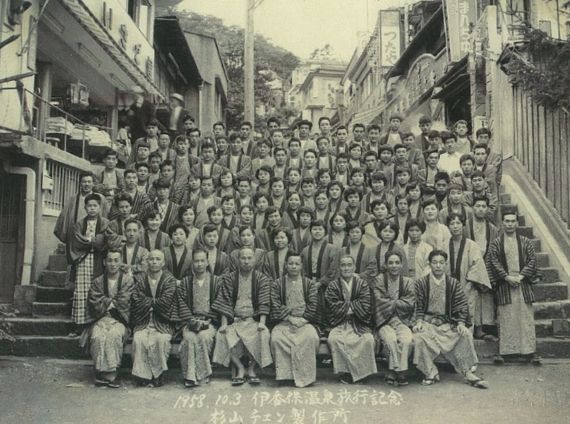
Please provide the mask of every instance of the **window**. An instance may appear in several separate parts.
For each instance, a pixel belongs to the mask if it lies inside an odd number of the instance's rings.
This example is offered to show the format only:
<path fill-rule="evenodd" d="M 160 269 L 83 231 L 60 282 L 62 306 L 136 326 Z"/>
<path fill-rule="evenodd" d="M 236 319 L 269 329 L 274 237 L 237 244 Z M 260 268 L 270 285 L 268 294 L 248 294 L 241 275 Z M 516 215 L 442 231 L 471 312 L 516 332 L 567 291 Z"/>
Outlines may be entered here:
<path fill-rule="evenodd" d="M 138 18 L 137 25 L 143 34 L 147 37 L 149 36 L 151 23 L 150 20 L 152 15 L 151 12 L 151 5 L 149 0 L 140 0 L 140 9 Z"/>

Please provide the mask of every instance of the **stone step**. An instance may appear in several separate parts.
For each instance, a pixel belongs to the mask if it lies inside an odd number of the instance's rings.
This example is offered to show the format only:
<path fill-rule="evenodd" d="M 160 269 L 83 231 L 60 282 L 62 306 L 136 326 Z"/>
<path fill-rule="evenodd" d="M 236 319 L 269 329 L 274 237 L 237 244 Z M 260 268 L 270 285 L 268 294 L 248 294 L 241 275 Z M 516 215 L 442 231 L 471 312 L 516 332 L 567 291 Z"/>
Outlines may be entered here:
<path fill-rule="evenodd" d="M 540 253 L 536 253 L 537 265 L 539 267 L 549 267 L 550 263 L 549 256 L 549 254 L 544 252 L 538 252 Z"/>
<path fill-rule="evenodd" d="M 12 333 L 19 336 L 28 336 L 32 335 L 41 336 L 65 336 L 71 333 L 74 329 L 74 325 L 70 318 L 47 318 L 16 317 L 12 318 L 7 318 L 6 322 L 10 323 L 12 329 Z"/>
<path fill-rule="evenodd" d="M 541 240 L 536 238 L 532 239 L 530 239 L 530 241 L 533 245 L 534 246 L 535 252 L 541 252 Z"/>
<path fill-rule="evenodd" d="M 561 338 L 570 338 L 570 318 L 561 318 L 559 319 L 553 319 L 535 320 L 535 333 L 538 338 L 550 337 Z"/>
<path fill-rule="evenodd" d="M 66 284 L 67 271 L 56 271 L 46 270 L 42 272 L 40 277 L 41 285 L 49 287 L 59 287 L 64 288 Z"/>
<path fill-rule="evenodd" d="M 54 254 L 49 256 L 48 263 L 48 269 L 52 271 L 66 271 L 67 269 L 67 259 L 65 254 Z"/>
<path fill-rule="evenodd" d="M 541 283 L 554 283 L 559 281 L 559 272 L 557 268 L 551 267 L 539 267 L 538 270 L 541 274 L 542 276 Z"/>
<path fill-rule="evenodd" d="M 570 300 L 560 300 L 562 301 L 537 302 L 533 304 L 534 312 L 534 316 L 536 320 L 552 319 L 563 318 L 570 318 Z"/>
<path fill-rule="evenodd" d="M 41 286 L 37 286 L 36 295 L 36 302 L 70 302 L 73 295 L 73 290 L 68 289 L 59 287 L 55 287 L 43 286 L 39 285 Z"/>
<path fill-rule="evenodd" d="M 14 311 L 14 307 L 13 303 L 0 303 L 0 312 L 7 313 L 13 313 Z"/>
<path fill-rule="evenodd" d="M 532 239 L 534 237 L 533 232 L 533 227 L 531 226 L 523 226 L 519 225 L 517 229 L 517 232 L 518 234 Z"/>
<path fill-rule="evenodd" d="M 537 338 L 537 351 L 542 357 L 549 358 L 570 358 L 570 338 L 568 339 L 557 338 L 551 337 L 545 338 Z"/>
<path fill-rule="evenodd" d="M 508 204 L 512 202 L 511 195 L 510 193 L 499 193 L 501 205 L 502 204 Z"/>
<path fill-rule="evenodd" d="M 501 210 L 505 209 L 514 210 L 518 211 L 518 205 L 515 204 L 511 202 L 507 202 L 509 203 L 502 203 L 500 206 Z"/>
<path fill-rule="evenodd" d="M 79 337 L 55 336 L 41 336 L 31 335 L 29 336 L 17 336 L 15 342 L 11 343 L 0 343 L 0 355 L 33 356 L 43 356 L 70 359 L 87 359 L 90 357 L 79 347 Z"/>
<path fill-rule="evenodd" d="M 544 283 L 538 284 L 533 287 L 535 296 L 537 302 L 564 300 L 568 299 L 568 287 L 567 283 L 559 282 L 553 283 Z"/>
<path fill-rule="evenodd" d="M 67 302 L 34 302 L 32 306 L 32 317 L 69 317 L 71 313 L 71 303 Z"/>

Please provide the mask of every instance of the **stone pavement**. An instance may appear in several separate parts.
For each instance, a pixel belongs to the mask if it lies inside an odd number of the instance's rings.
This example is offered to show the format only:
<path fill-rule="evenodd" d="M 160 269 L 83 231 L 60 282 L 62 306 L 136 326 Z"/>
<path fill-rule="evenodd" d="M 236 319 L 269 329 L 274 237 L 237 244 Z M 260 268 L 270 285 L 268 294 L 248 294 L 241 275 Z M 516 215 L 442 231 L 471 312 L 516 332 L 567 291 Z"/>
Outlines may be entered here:
<path fill-rule="evenodd" d="M 8 424 L 126 423 L 158 423 L 163 424 L 187 422 L 194 424 L 267 423 L 315 424 L 334 423 L 344 424 L 377 423 L 453 423 L 462 424 L 481 423 L 522 424 L 531 423 L 566 424 L 570 422 L 570 360 L 549 360 L 541 367 L 518 364 L 508 364 L 502 367 L 481 364 L 478 373 L 490 383 L 490 390 L 478 390 L 465 385 L 458 375 L 441 370 L 442 381 L 431 387 L 421 387 L 416 376 L 408 387 L 394 388 L 385 384 L 381 375 L 368 379 L 365 383 L 349 386 L 338 383 L 330 369 L 319 369 L 319 380 L 316 385 L 303 389 L 277 384 L 268 374 L 260 387 L 243 386 L 239 388 L 230 388 L 228 371 L 218 370 L 209 386 L 189 390 L 183 388 L 179 369 L 169 370 L 164 387 L 158 389 L 138 388 L 126 373 L 122 389 L 96 388 L 93 384 L 92 368 L 89 361 L 36 358 L 0 357 L 0 422 Z"/>

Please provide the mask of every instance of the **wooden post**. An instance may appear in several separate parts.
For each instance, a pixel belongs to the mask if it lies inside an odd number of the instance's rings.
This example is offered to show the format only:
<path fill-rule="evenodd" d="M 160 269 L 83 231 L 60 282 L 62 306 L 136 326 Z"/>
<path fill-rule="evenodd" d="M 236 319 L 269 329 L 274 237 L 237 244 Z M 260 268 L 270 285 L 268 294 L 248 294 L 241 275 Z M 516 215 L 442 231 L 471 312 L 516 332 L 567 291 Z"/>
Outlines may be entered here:
<path fill-rule="evenodd" d="M 246 0 L 246 26 L 244 52 L 244 120 L 249 121 L 254 125 L 255 118 L 254 91 L 254 18 L 255 0 Z"/>

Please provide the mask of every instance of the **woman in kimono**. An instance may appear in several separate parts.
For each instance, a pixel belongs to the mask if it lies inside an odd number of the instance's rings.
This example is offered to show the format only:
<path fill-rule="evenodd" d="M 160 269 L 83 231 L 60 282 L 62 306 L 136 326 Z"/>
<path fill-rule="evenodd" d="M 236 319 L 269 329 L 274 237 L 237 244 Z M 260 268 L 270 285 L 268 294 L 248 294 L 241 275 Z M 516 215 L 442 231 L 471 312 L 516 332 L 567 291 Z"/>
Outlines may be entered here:
<path fill-rule="evenodd" d="M 248 247 L 254 250 L 254 268 L 259 271 L 261 271 L 265 262 L 266 251 L 255 246 L 256 239 L 251 227 L 244 225 L 239 227 L 239 231 L 240 241 L 239 248 L 233 250 L 229 256 L 229 272 L 236 271 L 239 267 L 239 253 L 241 248 Z"/>
<path fill-rule="evenodd" d="M 375 276 L 376 268 L 376 264 L 374 254 L 374 249 L 367 247 L 363 242 L 364 229 L 357 221 L 352 221 L 347 224 L 348 239 L 349 243 L 343 248 L 343 252 L 351 256 L 355 262 L 355 272 L 364 280 L 368 282 L 371 278 Z"/>
<path fill-rule="evenodd" d="M 244 384 L 247 372 L 248 381 L 253 385 L 258 385 L 260 380 L 256 372 L 256 366 L 264 368 L 273 362 L 270 350 L 270 333 L 266 326 L 266 320 L 270 310 L 270 296 L 271 284 L 268 278 L 260 272 L 254 270 L 254 250 L 246 247 L 241 249 L 239 259 L 240 265 L 238 270 L 225 275 L 215 300 L 211 309 L 221 315 L 221 325 L 216 336 L 213 361 L 227 367 L 232 363 L 237 373 L 232 378 L 232 386 L 238 386 Z M 249 358 L 249 365 L 246 371 L 242 359 L 246 354 Z"/>
<path fill-rule="evenodd" d="M 275 280 L 271 290 L 271 317 L 277 324 L 273 329 L 271 335 L 271 346 L 275 364 L 276 374 L 276 380 L 294 380 L 296 387 L 306 387 L 316 381 L 316 357 L 319 345 L 319 336 L 314 326 L 318 321 L 317 309 L 318 289 L 316 282 L 302 276 L 302 260 L 299 254 L 291 251 L 286 254 L 286 273 Z"/>
<path fill-rule="evenodd" d="M 422 205 L 423 215 L 424 221 L 426 225 L 426 229 L 422 236 L 422 240 L 433 247 L 433 249 L 444 250 L 447 248 L 451 235 L 448 228 L 443 224 L 438 221 L 438 208 L 436 198 L 430 198 L 432 199 L 425 200 Z"/>
<path fill-rule="evenodd" d="M 400 253 L 388 251 L 385 256 L 387 272 L 376 277 L 373 288 L 375 328 L 387 351 L 389 359 L 389 371 L 386 378 L 387 384 L 403 386 L 408 385 L 406 375 L 413 338 L 411 330 L 415 304 L 414 281 L 401 275 L 402 265 L 402 257 Z"/>
<path fill-rule="evenodd" d="M 345 210 L 348 204 L 342 199 L 344 188 L 341 182 L 335 181 L 331 181 L 327 187 L 327 194 L 329 201 L 329 209 L 332 214 L 340 211 Z"/>
<path fill-rule="evenodd" d="M 385 220 L 378 225 L 378 227 L 380 242 L 377 246 L 375 251 L 376 269 L 375 275 L 386 273 L 385 260 L 385 256 L 388 251 L 394 251 L 400 253 L 402 256 L 402 276 L 408 276 L 409 270 L 407 257 L 401 246 L 397 243 L 395 241 L 398 235 L 399 230 L 395 223 L 389 220 Z"/>
<path fill-rule="evenodd" d="M 145 217 L 145 228 L 140 235 L 140 244 L 146 248 L 149 252 L 153 250 L 161 250 L 171 245 L 171 241 L 167 233 L 160 231 L 161 220 L 160 215 L 156 212 L 153 211 Z"/>
<path fill-rule="evenodd" d="M 344 212 L 339 212 L 332 215 L 329 221 L 330 229 L 328 238 L 328 242 L 338 249 L 342 249 L 344 247 L 348 244 L 348 235 L 346 229 L 347 222 L 348 218 Z"/>
<path fill-rule="evenodd" d="M 288 192 L 287 201 L 287 207 L 283 213 L 283 225 L 288 228 L 292 230 L 297 229 L 299 224 L 298 219 L 298 211 L 301 206 L 301 198 L 299 193 L 294 191 Z"/>
<path fill-rule="evenodd" d="M 310 224 L 311 243 L 304 248 L 301 254 L 303 261 L 304 271 L 304 275 L 315 280 L 319 283 L 319 294 L 318 309 L 320 330 L 325 331 L 328 326 L 327 310 L 324 295 L 326 288 L 330 282 L 337 278 L 338 274 L 338 261 L 339 251 L 326 241 L 326 235 L 327 231 L 325 222 L 316 220 Z"/>
<path fill-rule="evenodd" d="M 122 385 L 117 381 L 118 369 L 121 363 L 124 347 L 129 331 L 129 320 L 131 296 L 133 289 L 133 280 L 131 276 L 121 272 L 122 259 L 120 250 L 108 250 L 105 257 L 105 270 L 104 274 L 94 279 L 91 285 L 88 297 L 88 303 L 91 315 L 96 320 L 90 328 L 89 341 L 91 356 L 94 362 L 96 373 L 95 385 L 118 388 Z"/>
<path fill-rule="evenodd" d="M 480 312 L 476 310 L 479 292 L 485 290 L 490 290 L 491 286 L 484 259 L 476 242 L 465 238 L 464 233 L 464 223 L 462 215 L 453 212 L 448 216 L 447 223 L 452 235 L 447 248 L 449 269 L 449 275 L 459 281 L 468 300 L 470 322 L 473 323 L 474 316 Z"/>
<path fill-rule="evenodd" d="M 108 228 L 108 220 L 100 216 L 101 204 L 101 198 L 96 194 L 90 194 L 85 197 L 84 204 L 87 215 L 74 225 L 74 233 L 71 241 L 70 256 L 73 261 L 74 291 L 72 306 L 72 320 L 77 326 L 77 335 L 92 321 L 87 306 L 88 293 L 92 280 L 103 273 L 103 252 L 106 247 L 106 235 Z"/>
<path fill-rule="evenodd" d="M 186 242 L 187 249 L 192 251 L 195 241 L 201 231 L 195 226 L 195 221 L 196 213 L 191 207 L 187 206 L 181 206 L 179 210 L 178 215 L 179 222 L 185 226 L 188 231 L 188 236 Z"/>
<path fill-rule="evenodd" d="M 208 259 L 207 252 L 202 249 L 195 249 L 192 253 L 192 271 L 183 278 L 177 292 L 179 309 L 178 317 L 184 326 L 182 333 L 183 338 L 180 347 L 180 360 L 185 387 L 192 388 L 202 384 L 207 384 L 212 373 L 210 357 L 212 352 L 217 329 L 219 325 L 219 315 L 212 310 L 212 305 L 217 295 L 222 280 L 208 271 Z"/>
<path fill-rule="evenodd" d="M 329 315 L 329 322 L 332 328 L 328 337 L 328 343 L 332 357 L 334 373 L 341 374 L 340 381 L 346 383 L 353 383 L 377 372 L 375 357 L 375 344 L 371 329 L 369 324 L 371 320 L 371 291 L 368 284 L 354 274 L 355 268 L 354 260 L 348 255 L 343 255 L 340 259 L 340 277 L 330 282 L 324 294 Z"/>
<path fill-rule="evenodd" d="M 290 247 L 292 240 L 291 232 L 287 229 L 282 227 L 276 230 L 273 234 L 273 242 L 275 246 L 275 249 L 265 254 L 264 262 L 262 270 L 273 281 L 284 276 L 286 269 L 286 259 L 289 253 L 293 251 Z"/>
<path fill-rule="evenodd" d="M 188 229 L 182 224 L 174 224 L 169 229 L 169 236 L 173 243 L 167 248 L 163 249 L 165 261 L 165 268 L 178 280 L 180 280 L 190 272 L 191 266 L 191 261 L 192 253 L 187 247 L 187 243 Z"/>
<path fill-rule="evenodd" d="M 408 260 L 409 272 L 409 278 L 420 278 L 429 273 L 429 254 L 433 249 L 433 247 L 422 240 L 422 235 L 426 227 L 424 222 L 414 218 L 412 218 L 407 221 L 405 230 L 407 238 L 407 242 L 403 248 Z"/>
<path fill-rule="evenodd" d="M 177 281 L 171 273 L 164 269 L 164 253 L 159 250 L 154 250 L 149 253 L 148 264 L 148 273 L 135 279 L 135 286 L 131 301 L 131 310 L 132 324 L 134 328 L 133 345 L 133 361 L 132 374 L 139 379 L 141 384 L 150 387 L 158 387 L 163 385 L 163 373 L 168 369 L 167 362 L 171 348 L 171 339 L 175 329 L 176 319 L 176 301 Z"/>

